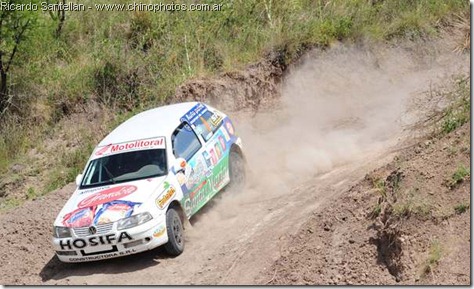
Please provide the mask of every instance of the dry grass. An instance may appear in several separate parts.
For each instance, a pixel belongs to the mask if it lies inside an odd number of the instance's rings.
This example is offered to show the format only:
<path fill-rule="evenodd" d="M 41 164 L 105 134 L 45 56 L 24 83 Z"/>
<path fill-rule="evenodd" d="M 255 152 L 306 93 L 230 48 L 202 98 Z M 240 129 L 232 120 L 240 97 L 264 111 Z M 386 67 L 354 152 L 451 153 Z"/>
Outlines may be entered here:
<path fill-rule="evenodd" d="M 464 53 L 470 51 L 470 17 L 469 13 L 461 13 L 463 14 L 458 14 L 454 17 L 453 24 L 457 38 L 457 42 L 453 51 L 457 53 Z"/>

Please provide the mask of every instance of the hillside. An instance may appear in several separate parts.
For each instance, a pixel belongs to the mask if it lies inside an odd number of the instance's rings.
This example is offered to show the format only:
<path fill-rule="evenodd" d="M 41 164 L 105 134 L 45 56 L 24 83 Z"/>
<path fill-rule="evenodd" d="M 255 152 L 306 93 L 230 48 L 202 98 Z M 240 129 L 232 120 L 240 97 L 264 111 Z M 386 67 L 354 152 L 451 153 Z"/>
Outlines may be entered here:
<path fill-rule="evenodd" d="M 219 101 L 219 94 L 205 95 L 216 89 L 222 93 L 212 79 L 218 75 L 230 80 L 233 87 L 247 86 L 253 88 L 231 90 L 236 98 L 244 92 L 253 109 L 258 109 L 260 92 L 273 94 L 277 91 L 270 83 L 279 82 L 284 70 L 311 47 L 327 48 L 341 41 L 347 42 L 392 43 L 440 36 L 441 31 L 462 27 L 452 48 L 463 52 L 469 45 L 468 3 L 463 0 L 450 1 L 430 0 L 408 1 L 342 1 L 297 1 L 285 2 L 271 1 L 225 1 L 220 11 L 191 12 L 101 11 L 95 10 L 66 12 L 63 19 L 61 12 L 47 13 L 43 11 L 2 12 L 3 21 L 0 32 L 7 36 L 2 49 L 4 65 L 13 53 L 4 93 L 0 100 L 0 184 L 1 210 L 17 207 L 23 201 L 41 196 L 74 180 L 93 147 L 112 128 L 136 112 L 162 104 L 179 101 L 189 94 L 218 104 L 222 108 L 232 111 L 241 109 Z M 102 1 L 84 1 L 84 5 L 108 4 Z M 249 70 L 245 76 L 238 71 Z"/>
<path fill-rule="evenodd" d="M 18 285 L 162 285 L 311 284 L 378 284 L 395 285 L 470 284 L 470 42 L 469 5 L 465 0 L 445 1 L 436 0 L 236 1 L 207 1 L 212 4 L 222 4 L 220 11 L 98 11 L 96 5 L 108 2 L 81 0 L 95 9 L 52 13 L 0 10 L 0 64 L 15 50 L 0 98 L 0 230 L 1 284 Z M 185 233 L 186 251 L 172 259 L 160 248 L 127 257 L 82 264 L 61 264 L 51 246 L 51 227 L 57 214 L 76 187 L 73 182 L 95 146 L 114 127 L 135 114 L 149 108 L 189 100 L 205 101 L 228 113 L 243 141 L 250 172 L 245 189 L 237 194 L 221 194 L 194 217 Z M 190 5 L 196 1 L 178 1 Z"/>
<path fill-rule="evenodd" d="M 471 223 L 470 196 L 470 131 L 469 78 L 457 79 L 452 88 L 443 94 L 443 99 L 454 97 L 456 103 L 437 119 L 441 119 L 431 129 L 432 133 L 398 152 L 391 162 L 366 174 L 365 178 L 345 192 L 335 201 L 315 212 L 293 237 L 294 242 L 281 249 L 281 256 L 261 279 L 272 285 L 299 284 L 427 285 L 467 285 L 471 283 L 470 259 L 471 253 L 470 227 Z M 448 111 L 457 111 L 455 115 Z"/>

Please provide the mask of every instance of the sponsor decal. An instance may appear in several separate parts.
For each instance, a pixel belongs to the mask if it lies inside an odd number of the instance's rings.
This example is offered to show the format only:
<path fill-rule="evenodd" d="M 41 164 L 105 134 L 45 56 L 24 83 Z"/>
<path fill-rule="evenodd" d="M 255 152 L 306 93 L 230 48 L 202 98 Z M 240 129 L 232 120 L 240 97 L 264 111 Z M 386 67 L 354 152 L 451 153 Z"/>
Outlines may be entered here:
<path fill-rule="evenodd" d="M 159 138 L 157 139 L 143 140 L 122 144 L 111 145 L 111 153 L 134 149 L 142 148 L 155 147 L 160 147 L 164 148 L 164 142 L 163 138 Z"/>
<path fill-rule="evenodd" d="M 91 193 L 106 189 L 107 189 L 111 186 L 102 186 L 104 187 L 100 187 L 84 190 L 79 192 L 79 195 Z"/>
<path fill-rule="evenodd" d="M 206 181 L 206 179 L 193 189 L 192 192 L 185 196 L 181 201 L 183 205 L 185 212 L 188 217 L 196 212 L 210 199 L 227 183 L 229 179 L 228 168 L 228 156 L 225 156 L 221 162 L 214 167 L 212 171 L 212 175 Z"/>
<path fill-rule="evenodd" d="M 183 122 L 188 122 L 189 124 L 193 124 L 201 115 L 207 111 L 207 109 L 202 103 L 198 103 L 192 108 L 180 119 L 182 123 Z"/>
<path fill-rule="evenodd" d="M 153 237 L 158 238 L 162 236 L 165 232 L 166 231 L 166 227 L 163 225 L 162 225 L 156 229 L 153 234 Z"/>
<path fill-rule="evenodd" d="M 210 152 L 211 158 L 211 163 L 212 165 L 216 165 L 218 160 L 215 152 L 213 148 L 211 148 L 209 152 Z"/>
<path fill-rule="evenodd" d="M 117 239 L 117 237 L 115 234 L 111 234 L 100 236 L 94 236 L 87 238 L 81 239 L 83 238 L 73 239 L 60 239 L 59 243 L 61 250 L 65 250 L 82 249 L 89 246 L 92 247 L 100 245 L 110 245 L 114 243 L 121 243 L 125 240 L 134 240 L 127 232 L 121 232 Z"/>
<path fill-rule="evenodd" d="M 124 186 L 119 186 L 104 190 L 100 192 L 94 194 L 84 199 L 78 204 L 78 208 L 82 208 L 91 207 L 110 202 L 116 200 L 120 199 L 131 194 L 137 190 L 137 187 L 133 185 L 122 185 Z"/>
<path fill-rule="evenodd" d="M 224 137 L 226 142 L 229 142 L 230 141 L 230 137 L 228 131 L 224 128 L 222 127 L 220 130 L 222 133 Z"/>
<path fill-rule="evenodd" d="M 128 151 L 143 149 L 160 148 L 165 148 L 165 144 L 164 137 L 157 137 L 159 138 L 154 138 L 141 140 L 137 140 L 129 142 L 117 144 L 110 144 L 106 146 L 97 149 L 94 155 L 97 156 L 104 156 L 123 152 Z"/>
<path fill-rule="evenodd" d="M 121 200 L 117 200 L 104 204 L 97 212 L 93 222 L 95 224 L 103 224 L 113 222 L 117 220 L 131 216 L 135 207 L 136 206 L 142 204 L 128 201 Z"/>
<path fill-rule="evenodd" d="M 63 217 L 63 224 L 67 227 L 84 227 L 88 226 L 93 222 L 95 209 L 94 207 L 89 207 L 87 208 L 82 208 L 74 210 L 74 211 L 67 214 Z"/>
<path fill-rule="evenodd" d="M 213 190 L 217 192 L 218 190 L 222 188 L 225 181 L 229 179 L 228 170 L 228 159 L 227 161 L 223 161 L 221 162 L 216 170 L 215 169 L 212 176 L 210 179 L 210 185 L 212 189 Z"/>
<path fill-rule="evenodd" d="M 219 124 L 223 119 L 224 118 L 220 115 L 216 113 L 215 113 L 211 116 L 210 120 L 211 124 L 215 127 L 217 127 Z"/>
<path fill-rule="evenodd" d="M 180 173 L 176 174 L 176 177 L 178 182 L 180 186 L 183 186 L 186 182 L 186 178 L 185 173 L 184 175 L 181 171 Z"/>
<path fill-rule="evenodd" d="M 132 254 L 138 252 L 134 249 L 125 250 L 125 251 L 110 253 L 97 252 L 102 255 L 100 255 L 81 257 L 77 257 L 69 258 L 69 261 L 74 262 L 78 262 L 91 261 L 105 259 Z"/>
<path fill-rule="evenodd" d="M 208 168 L 212 166 L 211 159 L 208 152 L 207 151 L 203 151 L 203 154 L 202 152 L 203 157 L 205 160 L 205 162 Z"/>
<path fill-rule="evenodd" d="M 202 183 L 189 194 L 190 199 L 193 199 L 196 194 L 200 191 L 207 182 L 207 180 L 204 180 Z"/>
<path fill-rule="evenodd" d="M 77 209 L 64 215 L 62 223 L 67 227 L 86 227 L 95 224 L 95 225 L 113 222 L 131 215 L 136 206 L 140 206 L 141 203 L 122 200 L 117 200 L 129 195 L 137 190 L 137 186 L 127 185 L 123 185 L 103 190 L 93 194 L 79 202 Z"/>
<path fill-rule="evenodd" d="M 234 135 L 234 129 L 232 124 L 231 124 L 230 120 L 228 120 L 225 122 L 225 126 L 227 130 L 230 135 Z"/>
<path fill-rule="evenodd" d="M 108 144 L 110 145 L 103 146 L 103 147 L 98 149 L 95 153 L 96 156 L 100 156 L 104 154 L 112 145 L 113 144 Z"/>
<path fill-rule="evenodd" d="M 229 135 L 228 129 L 233 134 L 234 132 L 232 124 L 228 118 L 224 118 L 221 126 L 207 143 L 206 149 L 188 161 L 190 168 L 186 168 L 186 178 L 188 173 L 191 173 L 187 180 L 183 175 L 181 180 L 177 174 L 178 181 L 183 192 L 183 198 L 180 202 L 184 209 L 187 216 L 190 217 L 195 213 L 220 190 L 229 182 L 229 170 L 228 165 L 230 148 L 233 142 L 237 139 L 235 135 Z"/>
<path fill-rule="evenodd" d="M 219 136 L 218 139 L 223 152 L 226 150 L 226 143 L 223 137 L 221 136 Z"/>
<path fill-rule="evenodd" d="M 220 159 L 222 155 L 222 151 L 221 150 L 218 142 L 217 141 L 214 145 L 214 147 L 218 161 Z"/>
<path fill-rule="evenodd" d="M 174 195 L 176 191 L 174 187 L 172 186 L 167 182 L 165 182 L 164 185 L 165 188 L 165 192 L 160 195 L 161 196 L 156 199 L 156 205 L 161 209 L 163 209 L 168 202 Z"/>
<path fill-rule="evenodd" d="M 186 185 L 186 189 L 189 190 L 191 189 L 201 181 L 206 174 L 207 170 L 207 168 L 205 164 L 205 161 L 202 156 L 198 156 L 195 160 L 194 164 L 190 169 L 189 171 L 191 172 L 185 184 Z"/>

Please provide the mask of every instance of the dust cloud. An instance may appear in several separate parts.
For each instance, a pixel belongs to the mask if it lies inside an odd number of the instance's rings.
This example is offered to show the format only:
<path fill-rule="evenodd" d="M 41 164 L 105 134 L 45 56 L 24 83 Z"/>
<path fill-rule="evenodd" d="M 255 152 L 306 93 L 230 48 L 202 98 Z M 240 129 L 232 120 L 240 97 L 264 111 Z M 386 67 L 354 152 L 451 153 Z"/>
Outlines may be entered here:
<path fill-rule="evenodd" d="M 467 67 L 459 61 L 459 55 L 453 55 L 449 49 L 445 52 L 428 52 L 422 45 L 401 48 L 340 46 L 324 51 L 314 51 L 307 54 L 300 62 L 290 69 L 281 88 L 281 97 L 275 109 L 259 111 L 257 114 L 243 113 L 231 116 L 235 121 L 236 130 L 241 136 L 250 171 L 246 191 L 230 196 L 224 196 L 215 207 L 199 217 L 205 224 L 195 224 L 202 229 L 210 224 L 216 225 L 224 219 L 223 228 L 227 227 L 224 220 L 238 216 L 244 219 L 244 207 L 250 203 L 283 198 L 291 193 L 294 188 L 322 173 L 329 172 L 338 166 L 357 161 L 396 144 L 403 135 L 406 127 L 414 121 L 413 116 L 407 109 L 408 105 L 413 99 L 423 97 L 431 84 L 441 81 L 459 72 L 459 67 Z"/>

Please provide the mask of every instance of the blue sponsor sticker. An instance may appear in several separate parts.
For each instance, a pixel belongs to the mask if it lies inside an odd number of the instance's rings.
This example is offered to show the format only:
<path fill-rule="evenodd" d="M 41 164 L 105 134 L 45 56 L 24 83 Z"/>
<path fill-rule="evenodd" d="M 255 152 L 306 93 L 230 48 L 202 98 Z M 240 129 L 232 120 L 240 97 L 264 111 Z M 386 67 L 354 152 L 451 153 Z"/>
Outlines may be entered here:
<path fill-rule="evenodd" d="M 185 114 L 181 119 L 181 121 L 185 121 L 189 123 L 189 124 L 193 124 L 199 117 L 207 111 L 207 110 L 206 106 L 201 103 L 198 103 Z"/>

